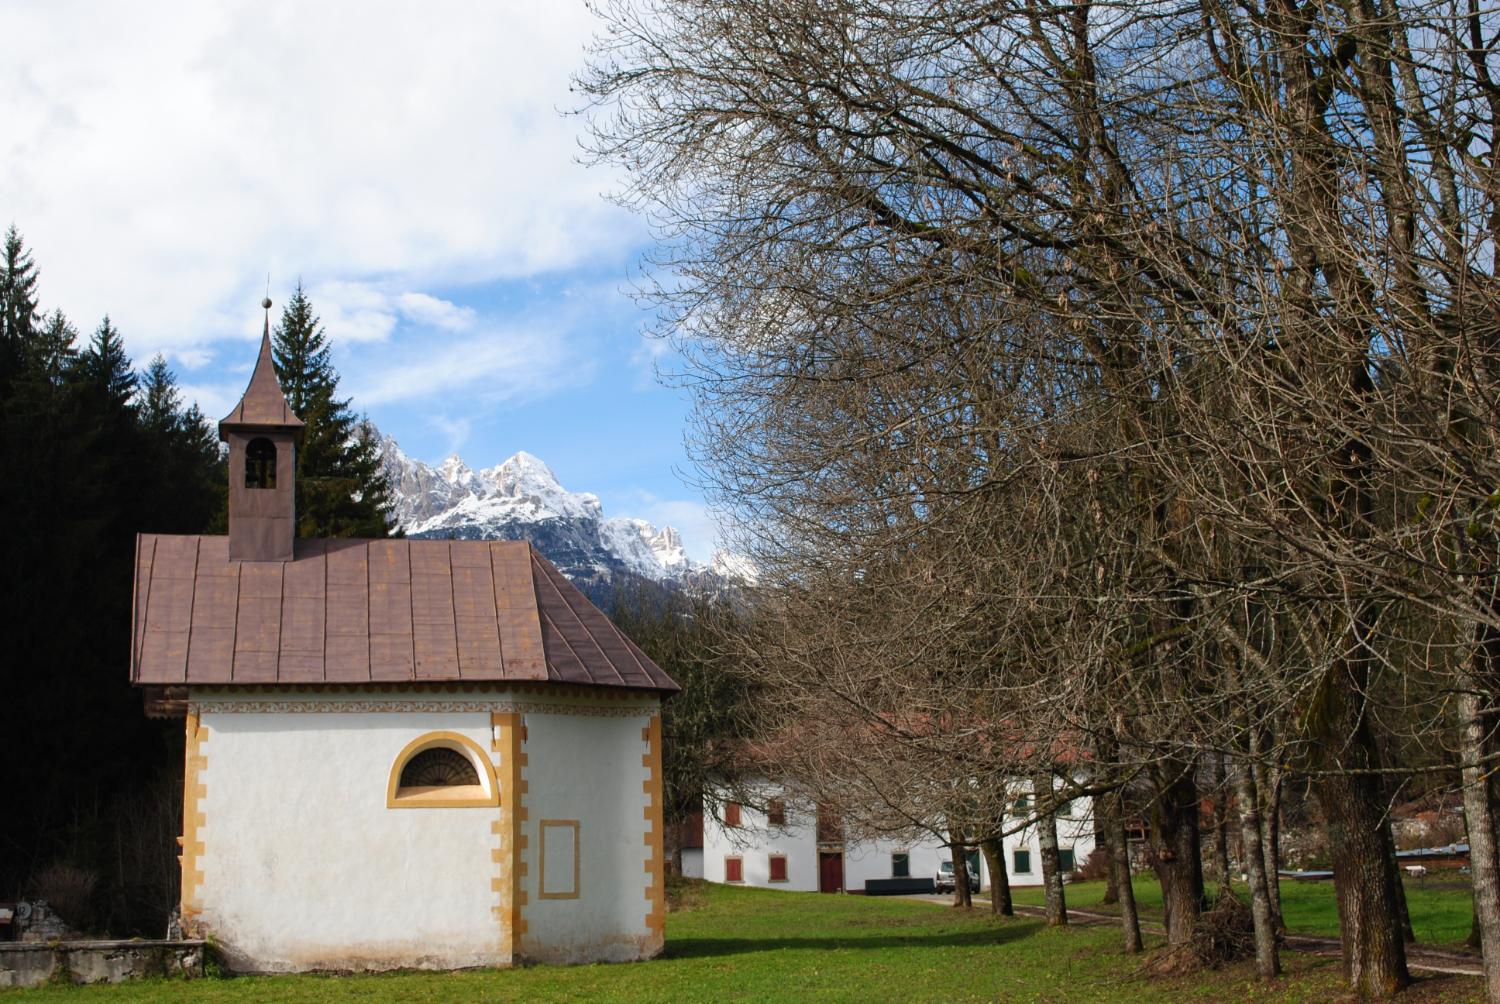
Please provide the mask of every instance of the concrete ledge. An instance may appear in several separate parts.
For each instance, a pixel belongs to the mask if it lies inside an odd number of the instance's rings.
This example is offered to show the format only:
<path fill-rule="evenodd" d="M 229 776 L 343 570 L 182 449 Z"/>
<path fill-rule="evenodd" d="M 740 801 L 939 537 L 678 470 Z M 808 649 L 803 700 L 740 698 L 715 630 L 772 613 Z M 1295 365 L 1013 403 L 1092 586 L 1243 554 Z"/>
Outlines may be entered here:
<path fill-rule="evenodd" d="M 202 940 L 101 940 L 97 941 L 24 942 L 0 943 L 0 987 L 34 987 L 48 982 L 65 980 L 75 984 L 116 983 L 139 978 L 177 976 L 190 979 L 203 976 L 206 946 Z"/>

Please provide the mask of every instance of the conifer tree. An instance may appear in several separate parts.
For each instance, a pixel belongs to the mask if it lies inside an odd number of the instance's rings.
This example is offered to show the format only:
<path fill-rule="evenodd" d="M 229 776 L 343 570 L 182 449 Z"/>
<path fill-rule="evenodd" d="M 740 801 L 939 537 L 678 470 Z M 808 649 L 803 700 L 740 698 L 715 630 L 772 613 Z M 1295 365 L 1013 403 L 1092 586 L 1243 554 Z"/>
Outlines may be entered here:
<path fill-rule="evenodd" d="M 130 410 L 138 379 L 131 367 L 131 361 L 125 352 L 120 334 L 106 315 L 92 337 L 87 349 L 79 356 L 75 371 L 79 383 L 107 409 L 114 412 Z"/>
<path fill-rule="evenodd" d="M 138 411 L 142 427 L 148 432 L 163 435 L 169 434 L 179 420 L 181 408 L 181 398 L 175 380 L 162 354 L 157 354 L 149 363 L 141 381 Z"/>
<path fill-rule="evenodd" d="M 43 318 L 25 353 L 24 365 L 29 372 L 55 387 L 61 386 L 78 359 L 77 331 L 61 310 L 54 310 Z"/>
<path fill-rule="evenodd" d="M 299 536 L 309 537 L 386 537 L 392 522 L 391 492 L 381 469 L 378 449 L 366 425 L 350 410 L 350 400 L 337 397 L 338 375 L 331 362 L 331 346 L 300 281 L 273 333 L 274 362 L 281 385 L 291 407 L 306 425 L 297 453 L 296 501 Z"/>
<path fill-rule="evenodd" d="M 22 363 L 22 354 L 37 322 L 37 301 L 36 296 L 37 270 L 17 228 L 12 224 L 6 232 L 3 247 L 0 251 L 0 381 L 14 378 Z"/>
<path fill-rule="evenodd" d="M 226 484 L 217 440 L 197 408 L 185 409 L 165 361 L 155 360 L 135 397 L 136 378 L 118 330 L 107 320 L 80 353 L 77 332 L 61 311 L 39 312 L 35 265 L 13 227 L 0 246 L 0 349 L 6 352 L 0 379 L 0 522 L 13 529 L 0 570 L 0 606 L 14 625 L 0 670 L 0 708 L 5 711 L 10 754 L 0 758 L 0 790 L 7 792 L 0 828 L 0 901 L 45 894 L 38 878 L 60 862 L 99 879 L 88 904 L 74 904 L 70 924 L 122 933 L 159 933 L 176 896 L 173 799 L 159 797 L 181 765 L 180 728 L 144 717 L 121 660 L 131 633 L 131 572 L 138 532 L 193 533 L 207 531 Z"/>
<path fill-rule="evenodd" d="M 159 484 L 171 487 L 157 502 L 155 516 L 167 525 L 207 529 L 224 505 L 226 495 L 222 453 L 217 436 L 196 405 L 184 408 L 177 381 L 160 353 L 151 360 L 141 378 L 136 404 L 137 419 L 149 466 Z"/>

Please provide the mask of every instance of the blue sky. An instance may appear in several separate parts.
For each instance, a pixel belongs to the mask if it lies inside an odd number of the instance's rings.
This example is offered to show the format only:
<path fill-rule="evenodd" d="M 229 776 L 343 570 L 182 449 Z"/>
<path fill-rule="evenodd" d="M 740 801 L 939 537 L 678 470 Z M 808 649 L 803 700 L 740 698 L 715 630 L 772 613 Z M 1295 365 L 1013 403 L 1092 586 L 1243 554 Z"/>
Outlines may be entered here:
<path fill-rule="evenodd" d="M 569 90 L 595 26 L 581 2 L 349 3 L 228 2 L 134 5 L 0 3 L 0 91 L 7 94 L 7 128 L 0 132 L 0 210 L 22 230 L 40 266 L 43 306 L 60 307 L 86 332 L 109 312 L 139 364 L 163 351 L 190 395 L 215 417 L 231 407 L 249 374 L 267 274 L 278 307 L 300 276 L 328 327 L 344 392 L 411 456 L 435 463 L 456 450 L 475 468 L 494 465 L 522 448 L 547 460 L 566 488 L 598 493 L 607 512 L 678 526 L 693 556 L 707 558 L 717 534 L 699 495 L 684 482 L 683 396 L 655 382 L 651 362 L 661 347 L 643 337 L 649 318 L 629 294 L 648 235 L 641 221 L 604 198 L 622 178 L 577 162 L 584 121 Z"/>

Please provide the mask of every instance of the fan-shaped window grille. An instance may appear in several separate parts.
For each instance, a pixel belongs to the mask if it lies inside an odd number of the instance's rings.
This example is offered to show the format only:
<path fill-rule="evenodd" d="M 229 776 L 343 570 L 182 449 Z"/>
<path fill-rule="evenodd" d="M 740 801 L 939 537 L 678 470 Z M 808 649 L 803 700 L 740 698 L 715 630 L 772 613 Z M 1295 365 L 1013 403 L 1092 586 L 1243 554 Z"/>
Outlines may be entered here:
<path fill-rule="evenodd" d="M 494 770 L 487 753 L 473 740 L 457 732 L 436 732 L 422 736 L 410 742 L 393 763 L 388 786 L 388 808 L 421 807 L 433 808 L 498 805 L 498 791 Z"/>
<path fill-rule="evenodd" d="M 449 787 L 480 784 L 478 774 L 468 757 L 453 749 L 445 747 L 434 747 L 418 753 L 407 762 L 401 773 L 399 789 L 418 788 Z"/>

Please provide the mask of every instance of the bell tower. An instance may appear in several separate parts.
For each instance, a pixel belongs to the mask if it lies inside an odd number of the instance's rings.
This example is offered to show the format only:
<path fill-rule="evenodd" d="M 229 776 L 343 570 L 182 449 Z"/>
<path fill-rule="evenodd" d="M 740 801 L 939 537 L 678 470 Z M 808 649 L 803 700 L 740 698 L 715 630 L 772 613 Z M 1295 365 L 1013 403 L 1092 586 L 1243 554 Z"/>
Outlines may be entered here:
<path fill-rule="evenodd" d="M 260 351 L 252 377 L 238 405 L 218 424 L 219 438 L 229 445 L 228 523 L 230 560 L 254 561 L 292 561 L 295 532 L 295 450 L 305 425 L 289 407 L 275 372 L 269 330 L 270 298 L 263 299 L 266 318 Z"/>

